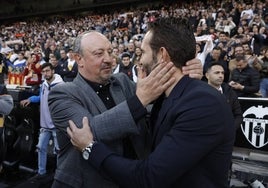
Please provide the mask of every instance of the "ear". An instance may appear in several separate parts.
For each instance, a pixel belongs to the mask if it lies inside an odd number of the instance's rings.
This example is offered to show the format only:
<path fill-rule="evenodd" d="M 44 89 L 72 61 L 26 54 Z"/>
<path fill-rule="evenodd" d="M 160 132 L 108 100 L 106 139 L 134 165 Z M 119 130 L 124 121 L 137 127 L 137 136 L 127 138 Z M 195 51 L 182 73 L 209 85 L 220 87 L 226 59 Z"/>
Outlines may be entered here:
<path fill-rule="evenodd" d="M 209 76 L 208 73 L 205 73 L 206 78 L 208 79 Z"/>
<path fill-rule="evenodd" d="M 168 52 L 165 47 L 161 47 L 159 51 L 160 59 L 164 60 L 162 61 L 165 62 L 170 62 L 171 60 Z"/>
<path fill-rule="evenodd" d="M 77 64 L 79 67 L 83 67 L 83 62 L 81 60 L 82 58 L 80 54 L 76 53 L 74 55 L 74 59 Z"/>
<path fill-rule="evenodd" d="M 75 61 L 80 61 L 81 59 L 81 55 L 77 53 L 76 53 L 72 56 L 74 56 Z"/>

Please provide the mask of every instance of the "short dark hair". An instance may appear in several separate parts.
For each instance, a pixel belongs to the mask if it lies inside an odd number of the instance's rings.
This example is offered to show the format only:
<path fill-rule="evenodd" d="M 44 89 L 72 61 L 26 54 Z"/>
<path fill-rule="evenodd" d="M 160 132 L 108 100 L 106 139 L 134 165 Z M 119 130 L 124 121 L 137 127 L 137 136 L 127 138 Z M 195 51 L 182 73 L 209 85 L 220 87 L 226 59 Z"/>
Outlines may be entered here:
<path fill-rule="evenodd" d="M 246 60 L 245 55 L 236 55 L 235 58 L 236 61 L 238 62 L 242 60 L 245 61 Z"/>
<path fill-rule="evenodd" d="M 220 66 L 224 69 L 223 65 L 215 61 L 213 61 L 210 63 L 209 64 L 206 69 L 206 73 L 207 72 L 214 66 Z"/>
<path fill-rule="evenodd" d="M 187 18 L 178 18 L 170 17 L 168 18 L 159 18 L 152 22 L 148 22 L 148 31 L 152 32 L 152 37 L 149 45 L 153 51 L 153 55 L 156 55 L 161 47 L 165 47 L 172 61 L 176 67 L 180 68 L 185 65 L 188 60 L 195 58 L 196 44 L 195 38 L 192 27 L 189 22 Z"/>
<path fill-rule="evenodd" d="M 43 64 L 42 63 L 41 68 L 42 70 L 47 67 L 50 67 L 52 71 L 54 69 L 53 65 L 51 63 L 47 62 Z"/>
<path fill-rule="evenodd" d="M 122 60 L 124 57 L 129 57 L 130 58 L 131 57 L 130 53 L 126 52 L 123 52 L 121 56 Z"/>

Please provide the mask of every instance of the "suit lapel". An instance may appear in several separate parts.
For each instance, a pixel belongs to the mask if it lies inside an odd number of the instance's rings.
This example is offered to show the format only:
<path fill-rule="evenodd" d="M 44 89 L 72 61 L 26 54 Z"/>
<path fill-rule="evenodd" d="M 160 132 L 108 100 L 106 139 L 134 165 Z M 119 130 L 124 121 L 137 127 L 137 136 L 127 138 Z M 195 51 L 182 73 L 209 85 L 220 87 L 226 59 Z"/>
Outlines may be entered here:
<path fill-rule="evenodd" d="M 170 119 L 166 119 L 166 117 L 171 118 L 167 115 L 171 113 L 177 113 L 175 112 L 170 112 L 171 108 L 172 110 L 173 105 L 183 93 L 184 89 L 189 85 L 189 83 L 192 79 L 186 76 L 184 76 L 176 85 L 173 89 L 169 96 L 170 97 L 165 98 L 162 102 L 161 108 L 157 116 L 154 116 L 158 119 L 154 120 L 155 124 L 151 125 L 154 127 L 153 134 L 153 146 L 154 146 L 162 139 L 162 135 L 169 131 L 169 127 L 173 125 L 165 125 L 166 122 L 165 121 Z"/>
<path fill-rule="evenodd" d="M 73 83 L 80 87 L 81 86 L 83 86 L 83 90 L 82 88 L 81 91 L 86 91 L 86 93 L 87 99 L 85 99 L 90 101 L 90 103 L 94 104 L 97 109 L 98 109 L 100 113 L 102 113 L 108 109 L 106 107 L 100 98 L 93 89 L 80 75 L 79 73 L 78 76 L 74 79 Z"/>

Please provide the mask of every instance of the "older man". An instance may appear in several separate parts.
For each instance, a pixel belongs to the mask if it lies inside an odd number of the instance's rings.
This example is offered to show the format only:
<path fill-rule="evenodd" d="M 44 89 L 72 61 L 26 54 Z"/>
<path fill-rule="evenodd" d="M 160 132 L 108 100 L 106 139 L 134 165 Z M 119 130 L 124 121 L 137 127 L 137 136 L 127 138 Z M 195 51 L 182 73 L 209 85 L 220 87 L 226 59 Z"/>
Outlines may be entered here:
<path fill-rule="evenodd" d="M 136 86 L 124 73 L 112 74 L 112 46 L 108 39 L 103 35 L 95 31 L 81 34 L 77 37 L 73 44 L 74 57 L 78 65 L 78 71 L 79 73 L 73 82 L 63 84 L 62 86 L 56 86 L 51 92 L 49 98 L 49 102 L 52 118 L 59 131 L 57 135 L 60 147 L 60 151 L 58 159 L 58 164 L 53 185 L 53 187 L 92 187 L 96 188 L 103 187 L 118 187 L 117 183 L 111 181 L 109 177 L 104 177 L 85 160 L 87 157 L 86 153 L 82 156 L 80 152 L 71 146 L 70 140 L 67 134 L 68 121 L 71 119 L 80 127 L 82 127 L 82 119 L 85 115 L 91 122 L 92 129 L 96 136 L 96 139 L 105 143 L 121 155 L 127 156 L 133 158 L 144 158 L 148 152 L 143 144 L 144 138 L 142 134 L 146 133 L 144 119 L 147 112 L 145 106 L 162 94 L 164 90 L 174 82 L 174 78 L 170 75 L 174 74 L 173 63 L 161 63 L 149 76 L 139 80 Z M 194 64 L 191 72 L 200 76 L 202 72 L 201 63 L 199 62 Z"/>

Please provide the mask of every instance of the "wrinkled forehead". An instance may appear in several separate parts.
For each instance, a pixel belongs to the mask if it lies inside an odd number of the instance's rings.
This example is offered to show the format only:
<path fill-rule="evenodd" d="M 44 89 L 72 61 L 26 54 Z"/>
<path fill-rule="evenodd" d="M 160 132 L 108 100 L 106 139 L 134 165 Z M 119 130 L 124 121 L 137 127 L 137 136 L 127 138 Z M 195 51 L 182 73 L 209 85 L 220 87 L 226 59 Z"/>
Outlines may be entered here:
<path fill-rule="evenodd" d="M 87 33 L 82 37 L 81 46 L 84 48 L 93 50 L 102 49 L 112 49 L 112 45 L 110 41 L 103 35 L 97 32 L 89 32 L 91 33 Z"/>

